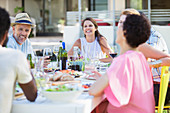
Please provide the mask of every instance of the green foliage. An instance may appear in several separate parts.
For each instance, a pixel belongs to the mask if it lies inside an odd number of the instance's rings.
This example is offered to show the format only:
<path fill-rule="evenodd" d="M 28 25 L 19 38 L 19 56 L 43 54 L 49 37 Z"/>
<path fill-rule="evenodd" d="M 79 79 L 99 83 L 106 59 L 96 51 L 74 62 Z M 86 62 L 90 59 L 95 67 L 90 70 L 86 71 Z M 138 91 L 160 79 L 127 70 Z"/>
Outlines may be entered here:
<path fill-rule="evenodd" d="M 14 13 L 16 13 L 24 11 L 24 7 L 20 7 L 16 6 L 18 7 L 14 8 Z"/>
<path fill-rule="evenodd" d="M 140 10 L 142 9 L 142 0 L 131 0 L 130 5 L 130 7 L 135 9 Z"/>

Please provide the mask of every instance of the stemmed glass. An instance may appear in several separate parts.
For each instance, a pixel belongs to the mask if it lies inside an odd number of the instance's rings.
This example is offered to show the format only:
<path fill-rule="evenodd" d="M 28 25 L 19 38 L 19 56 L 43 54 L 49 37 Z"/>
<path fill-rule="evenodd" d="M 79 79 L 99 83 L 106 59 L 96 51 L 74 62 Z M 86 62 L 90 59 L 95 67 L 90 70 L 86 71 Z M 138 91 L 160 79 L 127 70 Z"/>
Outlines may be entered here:
<path fill-rule="evenodd" d="M 43 52 L 43 56 L 44 58 L 48 57 L 48 59 L 50 59 L 52 55 L 52 52 L 50 48 L 44 48 Z M 50 64 L 51 67 L 53 67 L 51 63 L 50 62 L 51 66 Z M 49 66 L 48 66 L 48 67 L 49 67 Z"/>
<path fill-rule="evenodd" d="M 118 53 L 118 49 L 117 45 L 114 45 L 111 47 L 113 51 L 113 53 L 109 53 L 112 58 L 116 57 Z"/>
<path fill-rule="evenodd" d="M 57 62 L 55 64 L 54 68 L 59 69 L 58 62 L 58 58 L 57 58 L 59 50 L 60 45 L 55 45 L 53 48 L 53 53 L 55 54 Z"/>
<path fill-rule="evenodd" d="M 50 48 L 44 48 L 43 55 L 44 57 L 49 56 L 49 57 L 52 56 L 52 52 Z"/>

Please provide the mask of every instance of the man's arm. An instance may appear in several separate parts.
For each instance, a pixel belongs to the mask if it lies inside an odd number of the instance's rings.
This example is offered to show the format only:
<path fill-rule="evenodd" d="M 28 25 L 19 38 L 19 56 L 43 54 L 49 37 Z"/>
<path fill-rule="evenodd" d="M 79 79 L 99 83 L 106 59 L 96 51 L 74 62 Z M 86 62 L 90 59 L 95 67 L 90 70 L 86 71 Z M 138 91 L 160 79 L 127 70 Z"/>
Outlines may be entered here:
<path fill-rule="evenodd" d="M 35 101 L 35 100 L 37 96 L 37 89 L 35 81 L 33 75 L 32 75 L 30 70 L 29 67 L 29 66 L 25 57 L 24 53 L 23 53 L 19 51 L 17 52 L 16 53 L 16 62 L 17 60 L 16 66 L 17 76 L 18 74 L 17 79 L 17 80 L 24 93 L 26 97 L 29 101 Z M 18 56 L 20 57 L 17 57 Z"/>
<path fill-rule="evenodd" d="M 141 51 L 144 55 L 146 58 L 150 58 L 158 60 L 161 60 L 162 62 L 162 64 L 160 65 L 165 66 L 170 66 L 170 55 L 161 51 L 160 51 L 145 43 L 143 44 L 142 44 L 138 47 L 139 51 Z"/>
<path fill-rule="evenodd" d="M 19 84 L 23 91 L 27 99 L 32 102 L 35 101 L 35 100 L 37 96 L 37 86 L 36 88 L 34 77 L 29 83 L 23 84 L 19 83 Z"/>
<path fill-rule="evenodd" d="M 146 43 L 142 44 L 138 47 L 138 50 L 142 52 L 146 58 L 150 58 L 158 60 L 159 59 L 167 57 L 170 57 L 170 55 L 156 49 Z"/>

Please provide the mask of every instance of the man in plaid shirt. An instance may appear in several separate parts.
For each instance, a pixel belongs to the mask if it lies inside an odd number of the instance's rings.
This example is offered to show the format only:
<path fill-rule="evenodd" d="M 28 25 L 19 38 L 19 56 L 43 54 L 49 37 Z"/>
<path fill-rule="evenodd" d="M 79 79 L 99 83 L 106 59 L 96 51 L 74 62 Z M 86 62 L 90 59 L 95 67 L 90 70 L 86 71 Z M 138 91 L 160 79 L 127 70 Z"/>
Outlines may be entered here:
<path fill-rule="evenodd" d="M 145 43 L 147 43 L 153 47 L 163 52 L 168 53 L 169 53 L 167 46 L 161 34 L 152 28 L 151 29 L 151 34 L 148 41 Z M 159 94 L 159 90 L 160 84 L 154 84 L 154 92 L 155 100 L 155 104 L 158 104 Z M 153 76 L 160 76 L 161 74 L 161 68 L 153 68 L 152 71 Z M 170 101 L 170 96 L 168 96 L 170 92 L 170 88 L 168 88 L 167 94 L 165 102 L 165 104 L 168 103 L 169 99 Z M 149 60 L 153 61 L 156 59 L 151 59 Z"/>

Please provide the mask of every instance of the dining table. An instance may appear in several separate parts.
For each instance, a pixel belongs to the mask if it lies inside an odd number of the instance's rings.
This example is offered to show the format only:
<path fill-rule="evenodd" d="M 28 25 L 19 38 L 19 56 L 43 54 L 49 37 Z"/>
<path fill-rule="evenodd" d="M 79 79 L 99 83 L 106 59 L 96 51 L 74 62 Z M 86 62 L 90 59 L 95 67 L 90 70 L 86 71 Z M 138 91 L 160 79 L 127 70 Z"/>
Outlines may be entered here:
<path fill-rule="evenodd" d="M 24 95 L 19 98 L 17 98 L 13 100 L 12 109 L 11 113 L 90 113 L 103 99 L 103 97 L 98 97 L 90 96 L 88 93 L 88 91 L 83 91 L 80 96 L 73 101 L 69 102 L 64 102 L 58 101 L 60 102 L 48 100 L 46 97 L 44 97 L 42 93 L 39 93 L 39 94 L 35 102 L 32 102 L 28 101 Z M 95 81 L 96 80 L 92 80 L 84 79 L 80 81 L 86 83 L 94 83 Z"/>

